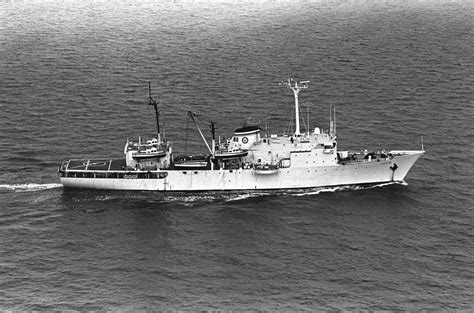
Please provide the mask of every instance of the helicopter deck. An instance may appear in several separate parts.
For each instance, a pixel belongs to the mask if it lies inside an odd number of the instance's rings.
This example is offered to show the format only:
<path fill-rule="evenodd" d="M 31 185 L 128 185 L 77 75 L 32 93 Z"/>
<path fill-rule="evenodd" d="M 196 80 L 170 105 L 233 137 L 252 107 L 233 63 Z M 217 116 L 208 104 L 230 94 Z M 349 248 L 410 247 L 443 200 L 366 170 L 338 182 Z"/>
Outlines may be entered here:
<path fill-rule="evenodd" d="M 121 171 L 126 170 L 126 159 L 72 159 L 67 161 L 62 164 L 61 169 L 71 171 Z"/>

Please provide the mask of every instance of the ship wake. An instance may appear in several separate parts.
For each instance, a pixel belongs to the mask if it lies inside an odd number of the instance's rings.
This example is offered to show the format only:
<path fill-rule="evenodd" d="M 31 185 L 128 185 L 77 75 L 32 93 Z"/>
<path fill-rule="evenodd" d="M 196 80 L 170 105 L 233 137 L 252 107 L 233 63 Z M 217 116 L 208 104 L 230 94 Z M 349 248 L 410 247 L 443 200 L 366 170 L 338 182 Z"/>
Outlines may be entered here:
<path fill-rule="evenodd" d="M 408 185 L 404 180 L 399 182 L 390 182 L 377 184 L 357 185 L 346 185 L 331 187 L 321 187 L 295 191 L 291 191 L 287 193 L 288 195 L 301 196 L 315 195 L 323 193 L 327 193 L 343 191 L 350 191 L 365 190 L 393 185 L 404 185 L 404 186 Z"/>
<path fill-rule="evenodd" d="M 329 193 L 347 191 L 369 190 L 370 189 L 383 187 L 393 185 L 409 185 L 404 181 L 399 182 L 390 182 L 377 184 L 363 185 L 348 185 L 329 187 L 322 187 L 303 189 L 299 189 L 280 191 L 256 192 L 252 192 L 230 195 L 224 201 L 228 202 L 244 200 L 250 198 L 269 196 L 281 195 L 288 196 L 298 196 L 296 197 L 316 195 L 323 193 Z"/>
<path fill-rule="evenodd" d="M 5 190 L 17 192 L 31 192 L 44 190 L 48 189 L 61 188 L 62 186 L 61 184 L 53 183 L 40 184 L 38 183 L 28 183 L 24 184 L 0 184 L 0 191 Z"/>

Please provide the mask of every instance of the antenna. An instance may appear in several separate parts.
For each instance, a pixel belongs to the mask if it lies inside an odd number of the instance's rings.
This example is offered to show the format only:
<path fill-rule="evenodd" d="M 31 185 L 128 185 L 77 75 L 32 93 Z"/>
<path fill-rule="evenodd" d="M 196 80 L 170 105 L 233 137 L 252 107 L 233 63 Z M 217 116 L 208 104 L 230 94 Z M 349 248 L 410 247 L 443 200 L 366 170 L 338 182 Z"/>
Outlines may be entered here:
<path fill-rule="evenodd" d="M 332 138 L 333 130 L 332 114 L 332 104 L 330 104 L 330 119 L 329 123 L 330 121 L 329 130 L 329 134 Z"/>
<path fill-rule="evenodd" d="M 266 136 L 268 139 L 268 112 L 269 111 L 265 110 L 265 128 Z"/>
<path fill-rule="evenodd" d="M 308 137 L 310 133 L 309 115 L 309 105 L 307 105 L 307 125 Z"/>
<path fill-rule="evenodd" d="M 161 144 L 161 138 L 159 121 L 159 117 L 158 104 L 159 102 L 152 98 L 151 89 L 151 82 L 148 82 L 149 86 L 149 105 L 150 105 L 154 106 L 156 118 L 157 130 L 157 134 L 158 144 Z"/>
<path fill-rule="evenodd" d="M 314 105 L 310 102 L 305 102 L 301 105 L 306 106 L 307 122 L 306 128 L 307 126 L 308 136 L 310 133 L 310 119 L 309 110 L 310 106 Z"/>
<path fill-rule="evenodd" d="M 284 86 L 293 91 L 295 100 L 295 119 L 296 123 L 295 128 L 295 136 L 300 136 L 299 111 L 298 94 L 299 93 L 301 89 L 305 89 L 308 88 L 307 84 L 311 81 L 300 81 L 299 83 L 295 80 L 289 77 L 288 81 L 284 82 L 280 82 L 279 84 Z"/>
<path fill-rule="evenodd" d="M 423 152 L 424 150 L 424 145 L 423 138 L 423 134 L 421 137 L 421 148 Z"/>
<path fill-rule="evenodd" d="M 330 105 L 330 127 L 329 132 L 330 136 L 335 138 L 336 136 L 336 106 L 331 104 Z"/>

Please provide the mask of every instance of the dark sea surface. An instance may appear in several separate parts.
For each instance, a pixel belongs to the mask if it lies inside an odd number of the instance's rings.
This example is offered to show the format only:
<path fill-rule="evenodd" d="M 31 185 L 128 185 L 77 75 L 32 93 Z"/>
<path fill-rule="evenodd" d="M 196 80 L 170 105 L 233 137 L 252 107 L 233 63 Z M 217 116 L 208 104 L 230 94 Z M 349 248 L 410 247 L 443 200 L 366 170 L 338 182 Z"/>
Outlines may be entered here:
<path fill-rule="evenodd" d="M 237 1 L 217 2 L 201 1 L 0 1 L 0 309 L 9 310 L 290 310 L 340 309 L 347 310 L 465 310 L 474 308 L 474 125 L 474 3 L 470 1 Z M 170 193 L 63 190 L 56 172 L 61 159 L 76 157 L 121 157 L 126 139 L 155 133 L 154 112 L 148 104 L 148 81 L 160 103 L 166 136 L 174 142 L 175 150 L 183 152 L 187 135 L 189 151 L 206 152 L 195 128 L 187 128 L 186 110 L 197 113 L 203 130 L 210 119 L 217 120 L 218 134 L 228 136 L 248 120 L 269 124 L 270 133 L 285 132 L 292 114 L 293 95 L 277 83 L 290 77 L 311 81 L 309 89 L 299 94 L 304 113 L 309 106 L 311 127 L 328 128 L 329 105 L 337 105 L 338 141 L 341 149 L 420 149 L 423 135 L 426 154 L 414 166 L 403 184 L 255 193 Z"/>

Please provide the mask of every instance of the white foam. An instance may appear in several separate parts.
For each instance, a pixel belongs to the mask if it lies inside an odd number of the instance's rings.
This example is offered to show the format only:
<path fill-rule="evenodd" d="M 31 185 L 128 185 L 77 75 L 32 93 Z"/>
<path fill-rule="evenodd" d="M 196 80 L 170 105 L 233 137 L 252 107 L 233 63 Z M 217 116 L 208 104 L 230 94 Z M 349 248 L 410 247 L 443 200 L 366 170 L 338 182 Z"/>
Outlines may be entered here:
<path fill-rule="evenodd" d="M 372 185 L 348 185 L 332 187 L 322 187 L 315 189 L 309 189 L 305 191 L 301 192 L 293 193 L 289 193 L 289 194 L 294 196 L 298 196 L 317 195 L 321 193 L 336 192 L 350 190 L 355 191 L 359 190 L 363 190 L 381 187 L 392 185 L 402 185 L 406 186 L 408 184 L 404 181 L 400 182 L 391 182 L 383 183 Z"/>
<path fill-rule="evenodd" d="M 332 188 L 323 188 L 316 190 L 310 190 L 293 194 L 291 195 L 297 196 L 316 195 L 327 192 L 334 192 L 339 191 L 345 189 L 340 187 L 339 187 L 336 187 Z"/>
<path fill-rule="evenodd" d="M 331 193 L 345 191 L 351 191 L 364 190 L 392 185 L 408 185 L 403 181 L 401 182 L 391 182 L 372 185 L 348 185 L 329 187 L 320 187 L 303 190 L 302 189 L 281 191 L 277 190 L 264 192 L 257 192 L 253 191 L 246 193 L 226 193 L 214 195 L 209 195 L 208 193 L 192 195 L 170 196 L 165 197 L 166 201 L 171 201 L 182 202 L 183 205 L 187 206 L 191 206 L 198 202 L 210 202 L 222 200 L 226 202 L 231 202 L 264 196 L 273 195 L 286 195 L 298 197 L 316 195 L 323 193 Z"/>
<path fill-rule="evenodd" d="M 234 195 L 227 198 L 224 200 L 227 202 L 237 201 L 255 197 L 257 197 L 269 195 L 269 193 L 264 193 L 258 192 L 260 193 L 254 192 L 250 192 L 252 193 L 240 194 Z"/>
<path fill-rule="evenodd" d="M 260 192 L 238 193 L 226 193 L 226 192 L 214 194 L 209 194 L 207 191 L 206 193 L 189 195 L 181 194 L 183 195 L 169 195 L 165 196 L 164 200 L 171 202 L 180 202 L 186 206 L 191 206 L 199 202 L 207 202 L 222 201 L 229 202 L 242 200 L 250 198 L 268 195 L 269 193 Z"/>
<path fill-rule="evenodd" d="M 392 182 L 382 183 L 371 186 L 366 187 L 366 189 L 381 187 L 387 186 L 390 185 L 400 185 L 407 186 L 408 184 L 404 181 L 398 181 L 396 182 Z"/>
<path fill-rule="evenodd" d="M 26 184 L 4 184 L 0 185 L 0 189 L 4 189 L 11 190 L 16 192 L 20 192 L 37 191 L 62 187 L 62 185 L 60 184 L 54 183 L 44 184 L 32 183 L 28 183 Z"/>

